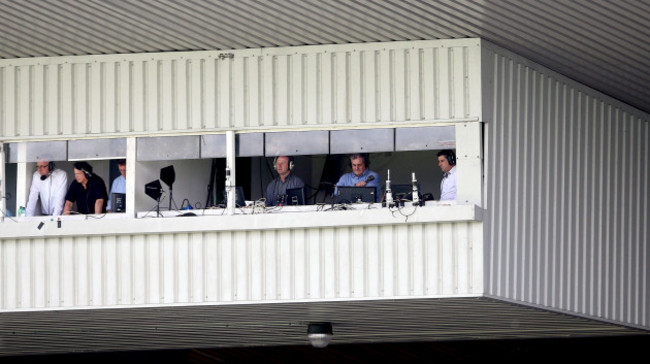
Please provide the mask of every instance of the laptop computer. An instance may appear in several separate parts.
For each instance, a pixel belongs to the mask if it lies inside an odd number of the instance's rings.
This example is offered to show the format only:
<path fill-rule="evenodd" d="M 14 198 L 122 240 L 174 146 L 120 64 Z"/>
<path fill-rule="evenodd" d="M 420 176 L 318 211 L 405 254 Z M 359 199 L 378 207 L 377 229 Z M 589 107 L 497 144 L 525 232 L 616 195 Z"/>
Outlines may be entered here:
<path fill-rule="evenodd" d="M 376 187 L 347 187 L 337 187 L 337 194 L 335 198 L 336 203 L 355 203 L 359 202 L 372 203 L 376 202 Z"/>
<path fill-rule="evenodd" d="M 244 188 L 240 186 L 236 186 L 238 187 L 235 187 L 235 206 L 238 207 L 244 207 L 246 206 L 245 197 L 243 189 Z M 227 195 L 226 190 L 223 191 L 224 205 L 228 206 L 227 205 Z"/>
<path fill-rule="evenodd" d="M 295 188 L 287 189 L 286 192 L 286 199 L 285 204 L 288 205 L 305 205 L 305 199 L 304 188 L 300 187 L 301 188 Z"/>
<path fill-rule="evenodd" d="M 126 194 L 122 193 L 112 193 L 111 196 L 111 212 L 117 213 L 118 212 L 125 212 L 125 208 Z"/>

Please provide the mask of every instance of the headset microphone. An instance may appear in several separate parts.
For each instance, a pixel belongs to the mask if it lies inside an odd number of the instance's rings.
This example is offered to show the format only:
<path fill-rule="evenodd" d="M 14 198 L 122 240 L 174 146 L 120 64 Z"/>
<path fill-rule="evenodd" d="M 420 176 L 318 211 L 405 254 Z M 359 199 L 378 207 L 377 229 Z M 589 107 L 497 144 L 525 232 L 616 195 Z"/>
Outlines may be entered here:
<path fill-rule="evenodd" d="M 43 181 L 47 179 L 52 173 L 52 172 L 55 168 L 55 163 L 50 161 L 48 164 L 48 173 L 45 175 L 40 176 L 40 179 Z"/>
<path fill-rule="evenodd" d="M 456 165 L 456 160 L 455 153 L 451 150 L 449 150 L 447 154 L 448 163 L 453 166 L 454 165 Z"/>
<path fill-rule="evenodd" d="M 292 171 L 295 165 L 294 163 L 294 159 L 292 156 L 288 156 L 288 167 L 289 171 Z M 277 170 L 277 160 L 279 157 L 280 156 L 276 156 L 273 160 L 273 168 L 276 172 Z"/>

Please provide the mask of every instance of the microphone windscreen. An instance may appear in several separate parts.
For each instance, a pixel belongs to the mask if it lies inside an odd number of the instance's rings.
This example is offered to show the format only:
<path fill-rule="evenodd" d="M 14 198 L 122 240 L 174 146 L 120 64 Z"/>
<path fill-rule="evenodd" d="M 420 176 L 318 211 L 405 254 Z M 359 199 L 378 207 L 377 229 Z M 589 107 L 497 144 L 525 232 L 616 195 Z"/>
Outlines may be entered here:
<path fill-rule="evenodd" d="M 43 175 L 39 178 L 43 181 L 46 180 L 48 177 L 48 175 Z"/>

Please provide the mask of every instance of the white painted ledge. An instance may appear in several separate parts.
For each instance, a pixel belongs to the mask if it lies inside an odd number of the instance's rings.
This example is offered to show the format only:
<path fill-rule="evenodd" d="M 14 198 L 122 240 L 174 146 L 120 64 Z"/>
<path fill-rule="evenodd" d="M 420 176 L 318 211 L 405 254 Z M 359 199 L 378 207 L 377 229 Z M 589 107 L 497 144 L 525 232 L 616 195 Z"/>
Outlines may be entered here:
<path fill-rule="evenodd" d="M 201 210 L 192 210 L 198 216 L 178 216 L 189 211 L 172 211 L 164 212 L 162 217 L 156 217 L 156 212 L 149 213 L 147 217 L 135 218 L 128 218 L 121 214 L 61 216 L 60 228 L 57 222 L 58 218 L 49 217 L 11 218 L 0 224 L 0 239 L 66 237 L 97 235 L 120 235 L 215 231 L 237 231 L 295 229 L 352 226 L 366 226 L 441 222 L 439 223 L 478 221 L 482 221 L 483 209 L 475 205 L 461 205 L 435 202 L 422 207 L 405 206 L 400 209 L 382 208 L 380 204 L 363 204 L 348 210 L 332 210 L 330 205 L 290 207 L 272 210 L 263 213 L 252 208 L 238 209 L 238 214 L 231 216 L 224 214 L 223 209 Z"/>

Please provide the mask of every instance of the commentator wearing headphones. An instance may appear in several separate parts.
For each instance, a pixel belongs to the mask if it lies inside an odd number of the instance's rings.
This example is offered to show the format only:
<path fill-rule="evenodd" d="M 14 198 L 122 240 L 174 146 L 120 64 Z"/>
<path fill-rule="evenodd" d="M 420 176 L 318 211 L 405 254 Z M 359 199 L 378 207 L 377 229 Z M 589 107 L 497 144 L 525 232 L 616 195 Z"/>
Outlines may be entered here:
<path fill-rule="evenodd" d="M 378 202 L 380 195 L 380 179 L 377 173 L 368 169 L 370 164 L 369 155 L 365 153 L 362 154 L 353 154 L 349 156 L 350 165 L 352 172 L 342 175 L 336 185 L 334 194 L 336 195 L 338 191 L 338 187 L 375 187 L 376 190 L 375 197 Z"/>
<path fill-rule="evenodd" d="M 67 176 L 65 172 L 55 168 L 54 163 L 48 158 L 44 157 L 38 159 L 36 165 L 37 169 L 34 173 L 32 179 L 29 196 L 26 208 L 26 216 L 35 216 L 37 203 L 40 197 L 41 214 L 53 216 L 61 215 L 64 205 L 67 183 Z"/>
<path fill-rule="evenodd" d="M 282 203 L 286 194 L 286 189 L 299 188 L 304 188 L 304 183 L 300 178 L 291 174 L 291 172 L 294 167 L 294 161 L 293 157 L 285 156 L 279 156 L 274 158 L 274 168 L 278 175 L 278 176 L 269 183 L 266 190 L 265 201 L 266 206 L 274 206 Z"/>
<path fill-rule="evenodd" d="M 440 185 L 441 193 L 440 200 L 456 200 L 457 190 L 456 184 L 457 180 L 456 169 L 456 158 L 455 153 L 451 150 L 442 150 L 437 153 L 438 165 L 443 173 L 443 178 Z"/>
<path fill-rule="evenodd" d="M 77 205 L 77 211 L 82 214 L 99 214 L 104 213 L 106 208 L 107 194 L 104 181 L 98 176 L 92 173 L 92 166 L 86 162 L 78 162 L 74 164 L 74 170 L 75 180 L 71 183 L 65 198 L 64 214 L 69 214 L 75 202 Z"/>

